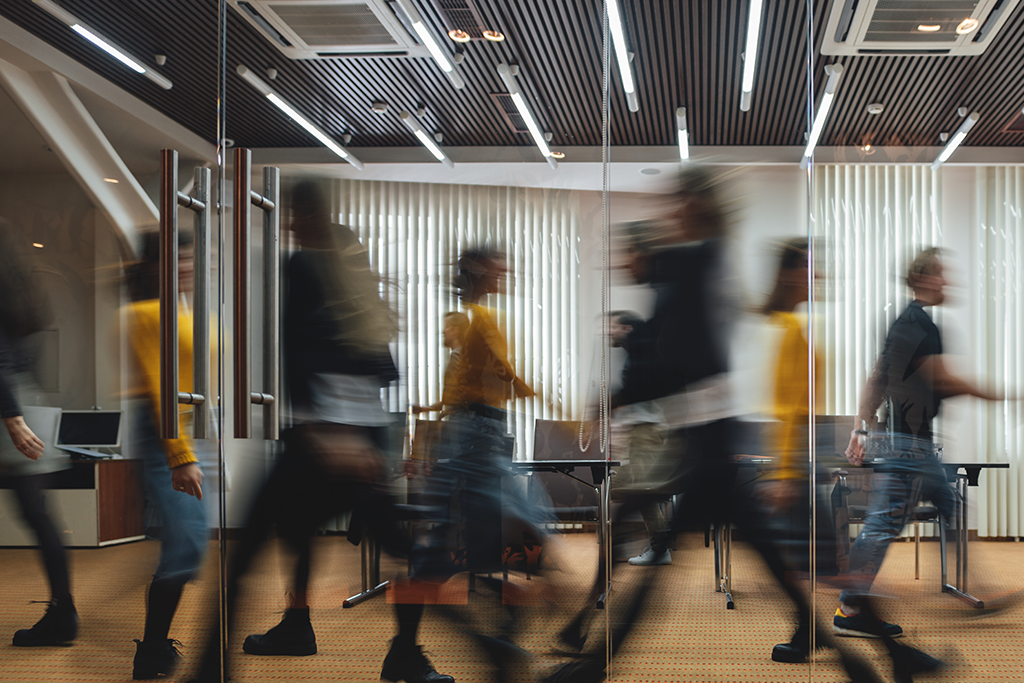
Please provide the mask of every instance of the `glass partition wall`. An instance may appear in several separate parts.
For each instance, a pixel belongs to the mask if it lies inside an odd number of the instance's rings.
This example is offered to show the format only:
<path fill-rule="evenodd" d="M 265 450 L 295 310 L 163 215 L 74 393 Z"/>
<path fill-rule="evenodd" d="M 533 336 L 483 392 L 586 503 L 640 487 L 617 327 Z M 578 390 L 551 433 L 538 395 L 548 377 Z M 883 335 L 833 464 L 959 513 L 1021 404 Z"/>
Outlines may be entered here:
<path fill-rule="evenodd" d="M 7 633 L 0 680 L 91 679 L 519 681 L 907 680 L 927 673 L 1008 681 L 1017 662 L 1014 558 L 1020 523 L 1017 496 L 1022 374 L 1018 349 L 1021 193 L 1019 50 L 1024 8 L 1012 1 L 906 13 L 892 3 L 605 0 L 601 3 L 415 0 L 129 3 L 28 0 L 0 6 L 0 287 L 0 401 L 7 430 L 0 431 L 0 621 Z"/>

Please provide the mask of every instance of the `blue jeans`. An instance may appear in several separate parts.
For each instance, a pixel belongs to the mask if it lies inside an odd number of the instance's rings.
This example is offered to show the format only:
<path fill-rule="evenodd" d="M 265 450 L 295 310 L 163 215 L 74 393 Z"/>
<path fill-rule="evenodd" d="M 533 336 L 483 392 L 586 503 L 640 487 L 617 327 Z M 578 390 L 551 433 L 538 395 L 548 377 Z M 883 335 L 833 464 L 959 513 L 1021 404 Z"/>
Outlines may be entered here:
<path fill-rule="evenodd" d="M 143 461 L 145 483 L 147 496 L 158 511 L 162 521 L 160 562 L 154 575 L 155 580 L 171 579 L 181 581 L 192 580 L 200 568 L 209 544 L 209 535 L 206 512 L 203 503 L 193 496 L 173 490 L 170 470 L 167 464 L 166 452 L 158 437 L 148 412 L 141 412 L 137 421 L 134 450 Z"/>
<path fill-rule="evenodd" d="M 931 441 L 904 435 L 896 435 L 891 450 L 885 454 L 885 461 L 875 464 L 874 472 L 882 477 L 882 481 L 872 493 L 864 526 L 851 547 L 849 571 L 856 583 L 854 587 L 844 590 L 839 599 L 846 604 L 856 605 L 867 595 L 884 559 L 890 543 L 897 538 L 921 500 L 929 500 L 936 506 L 943 517 L 951 518 L 954 512 L 955 494 L 939 461 L 932 454 Z"/>

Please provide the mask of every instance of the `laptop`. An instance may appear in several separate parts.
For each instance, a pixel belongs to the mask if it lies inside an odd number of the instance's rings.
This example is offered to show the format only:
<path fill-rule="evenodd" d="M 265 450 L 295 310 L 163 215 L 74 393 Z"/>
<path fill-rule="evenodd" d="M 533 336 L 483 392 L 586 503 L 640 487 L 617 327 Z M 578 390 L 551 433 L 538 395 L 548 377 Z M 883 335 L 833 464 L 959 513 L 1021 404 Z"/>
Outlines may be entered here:
<path fill-rule="evenodd" d="M 91 449 L 100 448 L 111 448 L 120 446 L 122 411 L 86 410 L 66 410 L 61 412 L 58 430 L 57 447 L 71 454 L 73 458 L 104 459 L 114 457 L 110 454 L 104 453 Z"/>

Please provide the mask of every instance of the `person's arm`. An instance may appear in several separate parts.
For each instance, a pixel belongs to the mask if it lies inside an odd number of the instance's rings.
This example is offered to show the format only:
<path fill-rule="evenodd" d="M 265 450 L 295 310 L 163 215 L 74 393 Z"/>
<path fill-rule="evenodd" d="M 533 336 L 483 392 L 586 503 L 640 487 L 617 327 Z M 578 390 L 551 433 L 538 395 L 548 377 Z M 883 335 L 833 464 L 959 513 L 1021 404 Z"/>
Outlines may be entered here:
<path fill-rule="evenodd" d="M 932 378 L 935 391 L 944 398 L 964 395 L 968 395 L 987 400 L 997 401 L 1007 399 L 1006 393 L 983 388 L 950 372 L 944 360 L 942 355 L 933 355 L 925 358 L 921 364 L 920 371 L 925 373 L 924 376 Z"/>
<path fill-rule="evenodd" d="M 43 455 L 44 443 L 28 426 L 24 420 L 22 410 L 15 395 L 10 379 L 10 369 L 14 364 L 14 350 L 6 338 L 0 336 L 0 415 L 11 439 L 16 449 L 30 459 L 37 460 Z"/>
<path fill-rule="evenodd" d="M 863 463 L 866 432 L 862 425 L 870 424 L 874 421 L 876 412 L 884 399 L 884 390 L 882 380 L 881 357 L 876 363 L 863 391 L 857 416 L 851 435 L 850 442 L 845 452 L 845 456 L 850 463 L 858 466 Z"/>

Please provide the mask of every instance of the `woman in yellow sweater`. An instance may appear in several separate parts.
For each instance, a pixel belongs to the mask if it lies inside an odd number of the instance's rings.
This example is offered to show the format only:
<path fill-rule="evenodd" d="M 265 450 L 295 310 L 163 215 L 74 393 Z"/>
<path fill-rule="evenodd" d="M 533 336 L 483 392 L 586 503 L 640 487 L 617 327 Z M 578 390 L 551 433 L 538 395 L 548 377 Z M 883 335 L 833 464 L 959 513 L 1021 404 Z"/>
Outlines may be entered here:
<path fill-rule="evenodd" d="M 185 584 L 197 575 L 208 545 L 208 526 L 202 500 L 203 475 L 196 453 L 196 446 L 186 435 L 191 433 L 191 406 L 179 407 L 180 439 L 159 439 L 155 426 L 160 404 L 159 375 L 159 355 L 158 234 L 144 235 L 143 258 L 129 270 L 130 291 L 134 301 L 128 308 L 129 337 L 137 373 L 140 394 L 147 400 L 148 410 L 140 413 L 134 425 L 133 451 L 143 462 L 147 496 L 162 519 L 160 561 L 149 589 L 144 635 L 137 643 L 133 674 L 135 680 L 152 679 L 172 673 L 180 657 L 173 640 L 167 636 Z M 178 312 L 179 342 L 179 386 L 181 391 L 192 392 L 192 316 L 183 305 Z M 182 292 L 191 290 L 192 272 L 191 243 L 184 235 L 179 247 L 179 286 Z"/>

